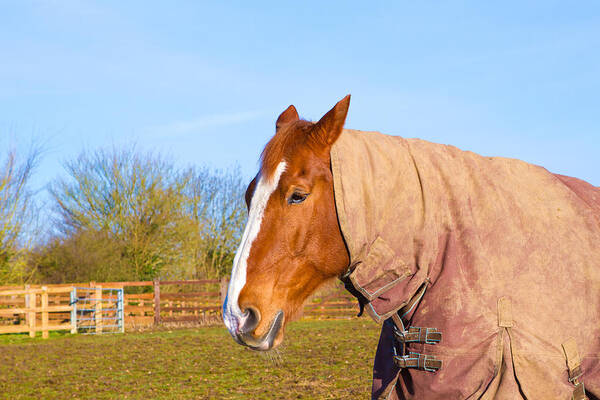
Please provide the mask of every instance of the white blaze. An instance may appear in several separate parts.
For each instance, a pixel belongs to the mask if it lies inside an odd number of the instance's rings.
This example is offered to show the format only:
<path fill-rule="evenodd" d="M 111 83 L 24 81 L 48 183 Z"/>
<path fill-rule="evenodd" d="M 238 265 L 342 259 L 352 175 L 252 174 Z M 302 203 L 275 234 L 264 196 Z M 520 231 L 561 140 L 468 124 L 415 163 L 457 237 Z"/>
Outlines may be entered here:
<path fill-rule="evenodd" d="M 258 235 L 268 200 L 277 187 L 279 183 L 280 178 L 286 167 L 285 161 L 281 161 L 278 165 L 271 180 L 266 179 L 262 176 L 259 177 L 250 205 L 248 220 L 239 246 L 234 259 L 232 272 L 227 294 L 223 307 L 223 316 L 224 322 L 230 333 L 234 335 L 239 325 L 243 323 L 244 316 L 238 304 L 238 298 L 240 293 L 246 282 L 247 266 L 247 262 L 250 252 L 252 244 Z"/>

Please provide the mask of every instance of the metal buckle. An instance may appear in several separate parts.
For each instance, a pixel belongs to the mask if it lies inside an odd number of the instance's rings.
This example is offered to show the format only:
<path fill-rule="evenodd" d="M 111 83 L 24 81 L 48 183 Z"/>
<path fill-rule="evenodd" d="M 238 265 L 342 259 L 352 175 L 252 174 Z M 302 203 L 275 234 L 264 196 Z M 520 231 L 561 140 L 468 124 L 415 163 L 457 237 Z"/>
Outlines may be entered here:
<path fill-rule="evenodd" d="M 425 344 L 429 344 L 434 345 L 440 342 L 440 340 L 436 339 L 430 339 L 429 337 L 430 333 L 440 333 L 434 328 L 424 328 L 426 329 L 425 338 Z M 418 328 L 421 329 L 423 328 Z"/>
<path fill-rule="evenodd" d="M 430 337 L 430 335 L 435 333 L 440 334 L 440 332 L 435 328 L 409 327 L 409 331 L 400 331 L 397 329 L 395 329 L 395 333 L 398 337 L 399 341 L 406 343 L 422 343 L 432 345 L 434 345 L 440 342 L 440 339 L 435 339 Z M 410 334 L 418 336 L 414 339 L 409 339 L 407 335 L 412 335 Z M 423 329 L 425 329 L 425 336 L 424 340 L 420 339 L 422 338 Z"/>
<path fill-rule="evenodd" d="M 581 368 L 581 366 L 579 366 L 572 370 L 569 370 L 569 382 L 574 383 L 572 384 L 577 384 L 577 380 L 583 375 Z"/>
<path fill-rule="evenodd" d="M 435 356 L 427 355 L 416 353 L 410 353 L 412 354 L 416 354 L 419 356 L 423 355 L 424 357 L 423 366 L 423 370 L 425 371 L 432 372 L 436 372 L 437 370 L 438 369 L 432 368 L 427 368 L 427 361 L 431 360 L 432 361 L 439 361 Z M 441 360 L 440 363 L 441 365 Z"/>
<path fill-rule="evenodd" d="M 394 339 L 396 339 L 404 343 L 408 343 L 410 341 L 406 339 L 406 334 L 408 334 L 408 332 L 406 331 L 401 331 L 396 328 L 395 329 L 395 335 L 398 337 Z"/>

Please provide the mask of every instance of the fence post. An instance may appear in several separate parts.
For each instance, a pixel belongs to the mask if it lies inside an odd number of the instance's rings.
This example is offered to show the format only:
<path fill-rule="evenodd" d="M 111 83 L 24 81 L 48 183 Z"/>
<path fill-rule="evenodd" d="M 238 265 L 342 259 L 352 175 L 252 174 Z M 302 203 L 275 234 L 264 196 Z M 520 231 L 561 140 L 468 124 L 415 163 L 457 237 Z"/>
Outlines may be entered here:
<path fill-rule="evenodd" d="M 103 333 L 102 332 L 102 286 L 97 286 L 95 290 L 95 301 L 96 299 L 95 308 L 95 330 L 97 334 Z"/>
<path fill-rule="evenodd" d="M 153 280 L 154 298 L 154 323 L 157 327 L 160 323 L 160 283 L 158 279 Z"/>
<path fill-rule="evenodd" d="M 29 318 L 29 336 L 31 337 L 35 337 L 36 335 L 36 295 L 35 293 L 29 293 L 29 310 L 28 314 Z"/>
<path fill-rule="evenodd" d="M 71 334 L 73 334 L 77 333 L 77 299 L 76 290 L 77 290 L 74 286 L 70 294 L 70 303 L 72 308 L 71 311 Z"/>
<path fill-rule="evenodd" d="M 220 285 L 220 290 L 221 304 L 224 304 L 227 293 L 229 282 L 229 277 L 225 276 L 221 278 Z"/>
<path fill-rule="evenodd" d="M 119 331 L 122 333 L 124 333 L 125 322 L 124 317 L 124 289 L 122 286 L 118 291 L 117 307 L 118 311 Z"/>
<path fill-rule="evenodd" d="M 46 340 L 49 336 L 48 327 L 48 294 L 47 287 L 43 285 L 42 289 L 41 300 L 42 323 L 42 338 Z"/>
<path fill-rule="evenodd" d="M 29 294 L 26 292 L 24 295 L 25 304 L 25 308 L 28 309 L 30 308 Z M 28 326 L 30 325 L 30 314 L 28 310 L 25 314 L 25 325 Z M 25 286 L 24 284 L 24 289 L 27 290 L 31 287 L 29 286 L 31 285 L 27 284 Z"/>

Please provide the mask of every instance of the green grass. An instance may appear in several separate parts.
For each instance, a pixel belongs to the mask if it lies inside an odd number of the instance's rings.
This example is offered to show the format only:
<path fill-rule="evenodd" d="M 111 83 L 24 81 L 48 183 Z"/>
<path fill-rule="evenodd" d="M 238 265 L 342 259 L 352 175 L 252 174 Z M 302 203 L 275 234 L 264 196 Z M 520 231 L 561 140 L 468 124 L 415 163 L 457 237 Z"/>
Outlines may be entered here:
<path fill-rule="evenodd" d="M 355 399 L 369 398 L 372 362 L 378 338 L 378 325 L 364 318 L 341 321 L 303 321 L 292 323 L 286 333 L 286 338 L 280 350 L 267 353 L 257 353 L 235 344 L 224 327 L 216 327 L 96 336 L 54 334 L 48 340 L 31 339 L 24 335 L 0 335 L 0 398 L 13 399 L 49 399 L 78 398 L 103 399 L 122 398 L 151 400 L 156 398 L 173 399 Z"/>

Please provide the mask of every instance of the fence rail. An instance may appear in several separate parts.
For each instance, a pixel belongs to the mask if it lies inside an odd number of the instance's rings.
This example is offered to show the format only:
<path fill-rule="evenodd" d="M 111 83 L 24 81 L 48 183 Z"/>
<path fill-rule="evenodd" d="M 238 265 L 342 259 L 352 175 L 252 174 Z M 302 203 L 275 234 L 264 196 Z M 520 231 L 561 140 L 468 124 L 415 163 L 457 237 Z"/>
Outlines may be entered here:
<path fill-rule="evenodd" d="M 39 288 L 31 288 L 7 290 L 0 291 L 0 296 L 3 300 L 2 304 L 4 308 L 0 308 L 0 318 L 7 317 L 15 322 L 15 316 L 19 316 L 16 320 L 19 323 L 8 325 L 0 325 L 0 334 L 7 333 L 20 333 L 29 332 L 30 337 L 35 337 L 37 332 L 41 331 L 43 339 L 49 337 L 49 331 L 58 330 L 70 330 L 74 333 L 75 327 L 71 321 L 65 323 L 62 321 L 50 320 L 50 315 L 56 313 L 71 313 L 73 306 L 72 304 L 62 305 L 49 305 L 49 295 L 54 294 L 61 294 L 65 293 L 70 294 L 73 288 L 69 286 L 65 287 L 50 287 L 44 286 Z M 24 296 L 24 302 L 14 298 L 19 296 Z M 10 300 L 14 300 L 13 304 L 17 304 L 17 307 L 10 307 Z M 25 314 L 25 319 L 21 318 L 19 314 Z M 38 294 L 40 306 L 38 308 Z M 20 323 L 23 319 L 25 324 Z"/>
<path fill-rule="evenodd" d="M 29 332 L 33 337 L 37 331 L 43 331 L 43 337 L 48 337 L 48 331 L 59 329 L 75 330 L 69 322 L 73 309 L 70 297 L 70 293 L 73 288 L 95 288 L 99 287 L 123 289 L 122 309 L 124 326 L 128 329 L 141 328 L 163 324 L 183 323 L 216 324 L 222 320 L 221 309 L 228 285 L 228 278 L 180 281 L 176 281 L 100 282 L 77 283 L 50 285 L 10 286 L 0 286 L 0 333 Z M 303 319 L 326 319 L 353 318 L 358 312 L 356 300 L 339 284 L 319 290 L 305 305 Z M 41 305 L 36 306 L 38 298 Z"/>

